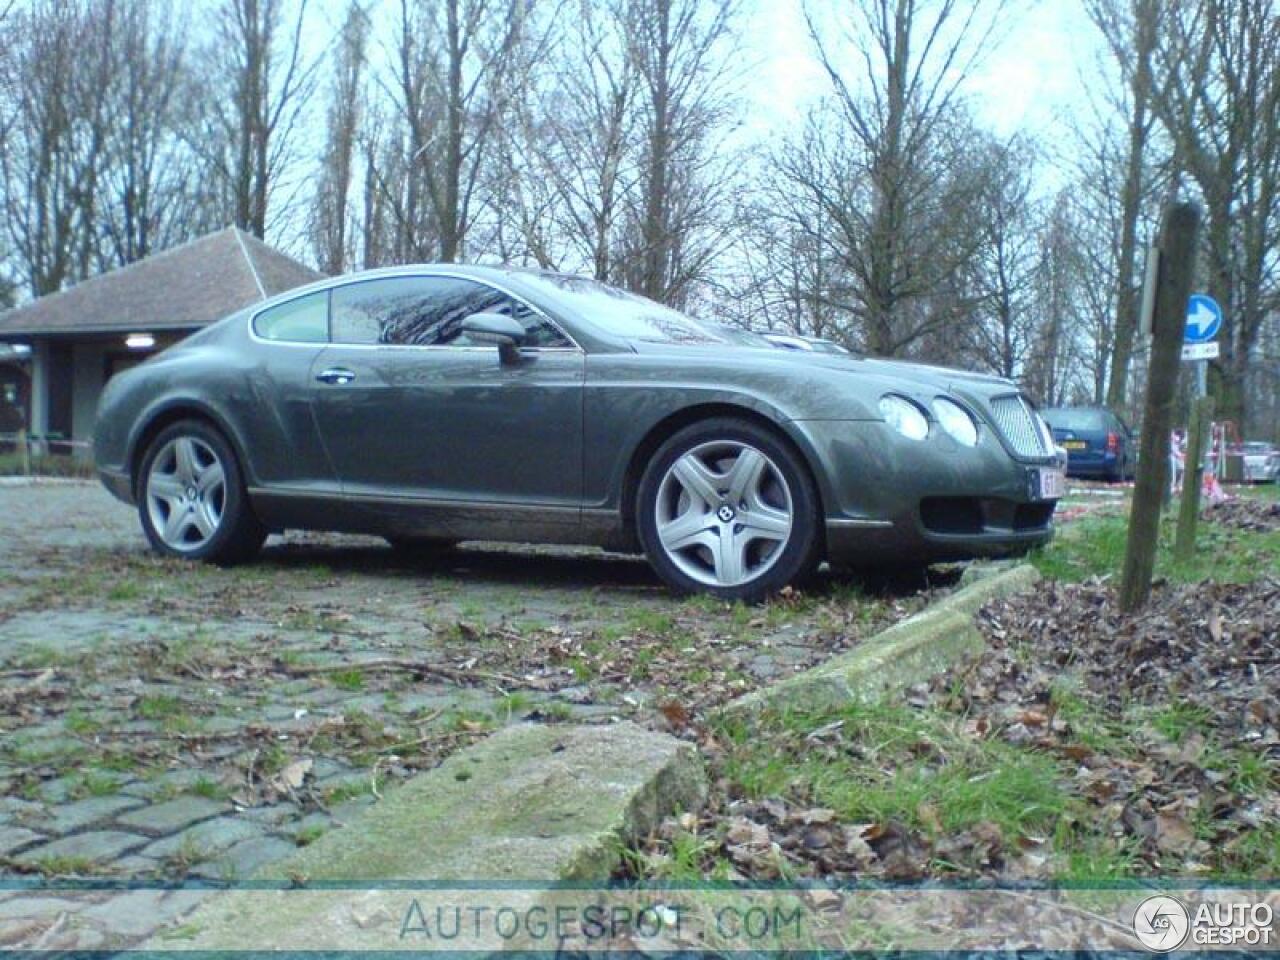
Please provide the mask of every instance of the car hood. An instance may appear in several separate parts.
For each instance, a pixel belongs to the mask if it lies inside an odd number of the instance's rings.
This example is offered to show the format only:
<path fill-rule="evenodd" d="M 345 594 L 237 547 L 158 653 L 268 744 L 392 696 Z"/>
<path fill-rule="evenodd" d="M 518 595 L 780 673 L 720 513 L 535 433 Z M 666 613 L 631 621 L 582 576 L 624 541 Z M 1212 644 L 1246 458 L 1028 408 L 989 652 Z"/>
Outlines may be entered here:
<path fill-rule="evenodd" d="M 996 376 L 917 362 L 793 350 L 721 344 L 703 345 L 674 344 L 635 340 L 631 344 L 638 353 L 659 354 L 675 357 L 695 355 L 712 355 L 721 361 L 738 369 L 757 367 L 775 370 L 788 367 L 809 373 L 817 369 L 839 373 L 868 376 L 904 381 L 904 388 L 912 387 L 928 390 L 975 392 L 988 396 L 1018 390 L 1012 381 Z"/>

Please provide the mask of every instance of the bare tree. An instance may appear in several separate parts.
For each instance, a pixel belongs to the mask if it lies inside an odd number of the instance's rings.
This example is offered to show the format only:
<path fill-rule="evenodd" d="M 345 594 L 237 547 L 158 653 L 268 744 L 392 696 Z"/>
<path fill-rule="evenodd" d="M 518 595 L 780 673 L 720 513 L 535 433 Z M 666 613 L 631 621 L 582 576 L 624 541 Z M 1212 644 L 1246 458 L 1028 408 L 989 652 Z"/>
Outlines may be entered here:
<path fill-rule="evenodd" d="M 0 89 L 5 95 L 8 120 L 0 163 L 4 215 L 20 278 L 34 296 L 49 293 L 89 273 L 94 258 L 100 182 L 105 165 L 110 123 L 103 91 L 109 87 L 113 65 L 112 48 L 117 29 L 117 9 L 112 0 L 40 0 L 10 14 L 2 25 L 7 54 L 0 62 Z"/>
<path fill-rule="evenodd" d="M 383 82 L 394 111 L 395 126 L 389 131 L 375 166 L 375 181 L 396 227 L 395 254 L 404 258 L 454 261 L 464 254 L 469 233 L 483 204 L 484 174 L 491 158 L 495 128 L 503 111 L 504 74 L 510 70 L 525 31 L 527 8 L 526 0 L 444 0 L 440 3 L 401 0 L 393 56 L 393 76 Z"/>
<path fill-rule="evenodd" d="M 173 6 L 164 0 L 120 0 L 112 80 L 104 91 L 112 129 L 107 143 L 98 228 L 98 270 L 129 263 L 188 238 L 193 217 L 191 197 L 195 175 L 189 151 L 179 134 L 178 90 L 185 79 L 185 51 L 180 31 L 175 27 Z"/>
<path fill-rule="evenodd" d="M 354 261 L 351 193 L 356 172 L 362 116 L 366 101 L 365 81 L 366 49 L 370 25 L 368 17 L 359 0 L 353 0 L 347 10 L 336 51 L 327 111 L 326 140 L 311 218 L 312 242 L 321 271 L 331 274 L 343 273 Z"/>
<path fill-rule="evenodd" d="M 962 109 L 961 88 L 990 41 L 1000 3 L 962 3 L 957 0 L 857 0 L 837 36 L 810 11 L 806 11 L 811 37 L 832 84 L 832 96 L 811 116 L 804 134 L 781 151 L 776 164 L 790 191 L 807 196 L 800 209 L 813 205 L 823 212 L 825 242 L 844 277 L 827 292 L 833 304 L 857 323 L 864 346 L 876 354 L 896 354 L 929 335 L 954 316 L 946 298 L 938 299 L 956 269 L 972 255 L 972 239 L 964 228 L 963 204 L 972 191 L 961 182 L 973 158 L 966 152 L 972 129 Z"/>
<path fill-rule="evenodd" d="M 981 217 L 970 225 L 978 241 L 972 260 L 966 265 L 973 305 L 973 321 L 965 326 L 972 332 L 975 355 L 989 370 L 1010 379 L 1021 374 L 1030 356 L 1039 347 L 1035 313 L 1031 310 L 1040 262 L 1040 216 L 1033 195 L 1036 159 L 1031 143 L 1021 137 L 1004 144 L 986 137 L 979 148 L 988 160 L 977 196 Z"/>
<path fill-rule="evenodd" d="M 714 229 L 727 202 L 728 170 L 722 165 L 714 170 L 711 139 L 732 112 L 726 88 L 734 51 L 730 31 L 736 5 L 730 0 L 633 0 L 626 6 L 627 49 L 639 72 L 641 121 L 645 144 L 637 201 L 632 212 L 633 231 L 626 274 L 630 287 L 652 298 L 680 304 L 723 246 Z"/>
<path fill-rule="evenodd" d="M 547 56 L 530 63 L 523 95 L 515 99 L 514 123 L 504 125 L 504 155 L 501 169 L 506 185 L 503 208 L 515 214 L 515 236 L 503 244 L 510 257 L 528 255 L 541 266 L 586 270 L 600 280 L 616 280 L 627 203 L 639 180 L 638 121 L 639 74 L 637 61 L 627 53 L 627 0 L 578 0 L 557 10 L 553 28 L 543 32 Z"/>
<path fill-rule="evenodd" d="M 296 157 L 298 133 L 308 98 L 315 88 L 317 61 L 305 62 L 301 37 L 307 20 L 308 0 L 297 0 L 291 18 L 287 16 L 287 0 L 222 0 L 213 20 L 214 39 L 204 52 L 194 88 L 188 91 L 193 116 L 187 138 L 204 162 L 215 219 L 226 219 L 258 237 L 265 236 L 269 206 Z"/>
<path fill-rule="evenodd" d="M 1211 365 L 1211 381 L 1222 416 L 1244 424 L 1249 410 L 1244 383 L 1267 315 L 1277 304 L 1277 250 L 1280 246 L 1280 21 L 1273 4 L 1259 0 L 1204 0 L 1196 5 L 1171 5 L 1164 10 L 1154 56 L 1152 107 L 1173 141 L 1175 167 L 1191 176 L 1202 195 L 1206 212 L 1206 246 L 1209 291 L 1225 309 L 1221 362 Z"/>
<path fill-rule="evenodd" d="M 1152 88 L 1152 62 L 1160 21 L 1160 0 L 1089 0 L 1087 9 L 1090 17 L 1103 35 L 1113 58 L 1120 67 L 1124 93 L 1112 106 L 1126 121 L 1123 151 L 1116 165 L 1118 169 L 1106 171 L 1108 182 L 1119 182 L 1120 221 L 1114 279 L 1115 301 L 1106 402 L 1114 410 L 1125 406 L 1139 307 L 1139 226 L 1144 204 L 1150 199 L 1151 179 L 1148 172 L 1150 141 L 1154 115 L 1150 107 Z"/>
<path fill-rule="evenodd" d="M 1111 301 L 1105 287 L 1097 283 L 1087 258 L 1094 241 L 1084 228 L 1074 187 L 1061 190 L 1052 200 L 1039 226 L 1038 255 L 1032 299 L 1028 306 L 1034 328 L 1034 348 L 1026 358 L 1021 380 L 1030 394 L 1045 405 L 1057 406 L 1077 402 L 1100 402 L 1110 344 L 1110 315 L 1094 298 L 1101 296 L 1108 305 Z M 1090 355 L 1100 344 L 1102 349 L 1091 363 Z M 1104 336 L 1090 322 L 1103 324 Z"/>

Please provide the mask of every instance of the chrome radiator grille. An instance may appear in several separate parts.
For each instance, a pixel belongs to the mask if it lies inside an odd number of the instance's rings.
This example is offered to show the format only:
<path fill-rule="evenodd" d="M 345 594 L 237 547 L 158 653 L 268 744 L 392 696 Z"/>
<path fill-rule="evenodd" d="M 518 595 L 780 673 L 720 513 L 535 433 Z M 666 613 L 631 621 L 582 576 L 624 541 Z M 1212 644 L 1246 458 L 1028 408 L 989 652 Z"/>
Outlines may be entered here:
<path fill-rule="evenodd" d="M 990 408 L 997 428 L 1018 457 L 1040 458 L 1052 455 L 1053 449 L 1047 445 L 1034 413 L 1027 401 L 1021 395 L 1007 395 L 990 400 Z"/>

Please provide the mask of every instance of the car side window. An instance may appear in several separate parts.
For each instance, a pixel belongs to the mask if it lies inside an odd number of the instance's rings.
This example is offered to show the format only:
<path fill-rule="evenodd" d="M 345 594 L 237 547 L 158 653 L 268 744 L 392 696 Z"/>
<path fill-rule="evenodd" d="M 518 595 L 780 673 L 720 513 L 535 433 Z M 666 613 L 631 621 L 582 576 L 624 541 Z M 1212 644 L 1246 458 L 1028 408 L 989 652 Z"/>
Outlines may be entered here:
<path fill-rule="evenodd" d="M 320 291 L 279 304 L 257 314 L 253 321 L 254 332 L 262 339 L 277 341 L 315 343 L 327 343 L 329 330 L 329 291 Z"/>
<path fill-rule="evenodd" d="M 333 341 L 339 343 L 432 346 L 473 346 L 460 327 L 464 319 L 474 313 L 491 312 L 512 316 L 524 323 L 528 336 L 525 345 L 536 347 L 567 347 L 572 345 L 556 327 L 531 308 L 502 292 L 475 281 L 452 277 L 422 276 L 388 278 L 354 283 L 334 289 L 332 297 L 332 321 Z"/>

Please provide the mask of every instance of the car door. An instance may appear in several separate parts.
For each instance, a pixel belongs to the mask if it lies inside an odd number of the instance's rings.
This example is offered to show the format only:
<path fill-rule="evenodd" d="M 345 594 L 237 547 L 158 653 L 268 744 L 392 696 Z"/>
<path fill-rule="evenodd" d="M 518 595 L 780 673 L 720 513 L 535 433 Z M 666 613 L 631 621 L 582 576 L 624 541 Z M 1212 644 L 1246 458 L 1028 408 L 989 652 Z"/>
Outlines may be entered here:
<path fill-rule="evenodd" d="M 303 295 L 265 308 L 251 318 L 252 349 L 246 352 L 248 394 L 235 404 L 234 413 L 248 442 L 252 482 L 279 493 L 336 498 L 341 489 L 317 429 L 311 405 L 311 371 L 315 359 L 322 353 L 328 341 L 328 290 Z"/>
<path fill-rule="evenodd" d="M 312 363 L 312 393 L 315 416 L 345 496 L 364 500 L 374 508 L 410 505 L 466 527 L 470 519 L 482 526 L 535 513 L 542 522 L 577 524 L 581 499 L 584 354 L 549 319 L 496 287 L 467 278 L 442 275 L 416 275 L 356 281 L 331 291 L 330 344 Z M 516 362 L 502 363 L 497 347 L 469 342 L 460 329 L 463 318 L 478 312 L 505 312 L 524 322 L 529 337 Z M 485 532 L 451 527 L 460 536 Z"/>

